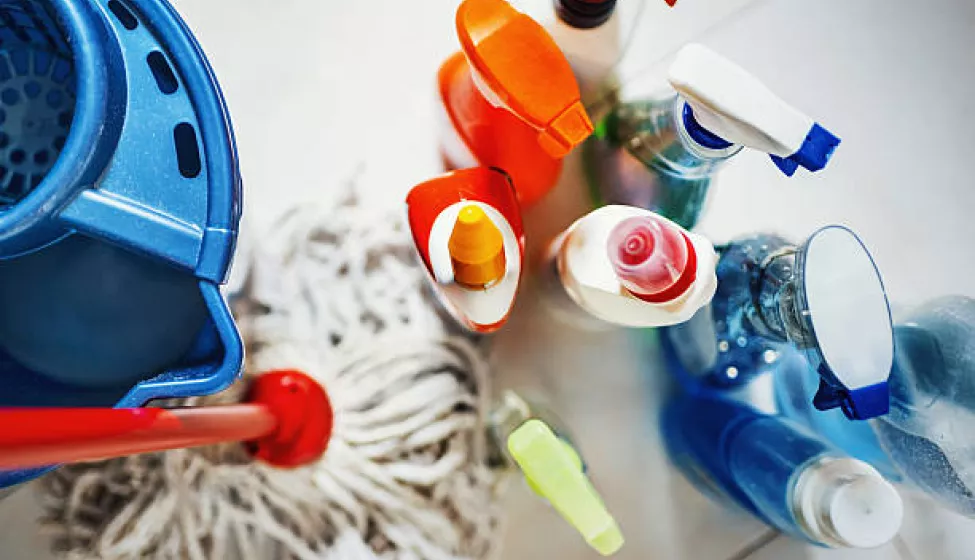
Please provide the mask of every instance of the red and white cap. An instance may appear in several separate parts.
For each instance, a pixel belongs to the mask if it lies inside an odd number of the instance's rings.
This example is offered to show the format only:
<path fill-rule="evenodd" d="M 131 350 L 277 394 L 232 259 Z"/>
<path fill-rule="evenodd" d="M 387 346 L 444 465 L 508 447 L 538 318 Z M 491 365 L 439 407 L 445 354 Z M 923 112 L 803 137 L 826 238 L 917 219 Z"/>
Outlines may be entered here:
<path fill-rule="evenodd" d="M 681 297 L 690 288 L 696 277 L 697 261 L 695 249 L 690 240 L 673 224 L 653 214 L 628 218 L 619 223 L 610 233 L 607 248 L 609 259 L 621 284 L 635 297 L 653 303 L 665 303 Z"/>

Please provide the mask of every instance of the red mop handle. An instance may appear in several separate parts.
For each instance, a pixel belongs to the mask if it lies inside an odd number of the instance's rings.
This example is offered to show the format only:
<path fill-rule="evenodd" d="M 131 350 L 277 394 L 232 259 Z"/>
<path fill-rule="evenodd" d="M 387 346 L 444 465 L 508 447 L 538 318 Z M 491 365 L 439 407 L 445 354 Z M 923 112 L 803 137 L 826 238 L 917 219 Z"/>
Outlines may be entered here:
<path fill-rule="evenodd" d="M 333 411 L 326 390 L 313 379 L 300 371 L 282 370 L 267 373 L 256 378 L 247 395 L 248 404 L 172 409 L 146 408 L 117 409 L 103 408 L 0 408 L 0 470 L 20 469 L 66 463 L 98 460 L 148 452 L 201 446 L 225 442 L 248 442 L 248 450 L 255 458 L 277 467 L 286 468 L 302 466 L 319 460 L 329 444 L 333 425 Z"/>
<path fill-rule="evenodd" d="M 0 409 L 0 469 L 21 469 L 55 464 L 98 460 L 127 455 L 228 442 L 257 440 L 274 432 L 278 423 L 271 411 L 263 405 L 243 404 L 235 405 L 180 409 L 22 408 Z"/>

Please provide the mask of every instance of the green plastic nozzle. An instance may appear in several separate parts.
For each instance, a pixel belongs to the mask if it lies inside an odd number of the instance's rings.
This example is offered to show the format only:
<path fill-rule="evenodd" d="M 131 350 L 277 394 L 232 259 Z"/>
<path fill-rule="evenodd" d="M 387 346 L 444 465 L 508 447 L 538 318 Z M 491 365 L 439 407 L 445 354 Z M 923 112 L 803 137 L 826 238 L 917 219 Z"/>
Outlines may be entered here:
<path fill-rule="evenodd" d="M 618 551 L 624 543 L 624 538 L 617 523 L 605 507 L 598 493 L 583 472 L 581 460 L 575 450 L 566 442 L 558 437 L 547 424 L 538 419 L 529 419 L 512 432 L 507 439 L 507 446 L 511 456 L 523 472 L 530 486 L 553 506 L 583 537 L 590 546 L 605 557 Z"/>

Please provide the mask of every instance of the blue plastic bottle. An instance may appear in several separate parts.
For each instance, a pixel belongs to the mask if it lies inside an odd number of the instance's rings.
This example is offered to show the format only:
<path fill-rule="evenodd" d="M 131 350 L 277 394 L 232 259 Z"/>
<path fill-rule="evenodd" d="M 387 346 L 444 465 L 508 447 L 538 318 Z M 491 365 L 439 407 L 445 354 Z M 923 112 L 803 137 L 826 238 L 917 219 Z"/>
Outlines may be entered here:
<path fill-rule="evenodd" d="M 893 358 L 893 337 L 888 303 L 881 278 L 868 251 L 853 232 L 837 225 L 820 229 L 799 247 L 775 235 L 755 235 L 721 248 L 717 270 L 718 286 L 711 304 L 686 323 L 663 329 L 661 339 L 670 370 L 687 386 L 702 385 L 716 387 L 738 386 L 761 374 L 775 371 L 783 362 L 783 357 L 798 350 L 821 379 L 813 403 L 818 410 L 841 408 L 849 418 L 865 419 L 887 414 L 889 399 L 887 383 Z"/>
<path fill-rule="evenodd" d="M 785 418 L 761 414 L 745 405 L 716 397 L 687 395 L 676 398 L 665 408 L 662 424 L 665 443 L 673 462 L 698 488 L 719 501 L 733 504 L 783 532 L 821 546 L 836 547 L 871 548 L 887 543 L 899 531 L 903 510 L 901 499 L 894 488 L 874 469 L 864 462 L 850 458 Z"/>
<path fill-rule="evenodd" d="M 959 296 L 949 296 L 929 302 L 913 312 L 895 328 L 896 354 L 891 380 L 891 410 L 888 415 L 871 422 L 872 432 L 861 423 L 850 423 L 800 406 L 813 389 L 808 379 L 795 376 L 775 379 L 776 397 L 781 410 L 805 423 L 829 439 L 878 466 L 893 465 L 913 484 L 946 506 L 968 516 L 975 516 L 975 418 L 975 299 Z"/>
<path fill-rule="evenodd" d="M 583 161 L 594 203 L 631 205 L 654 211 L 689 229 L 693 228 L 700 216 L 713 175 L 725 161 L 747 147 L 767 153 L 781 171 L 790 177 L 800 166 L 815 172 L 825 167 L 840 140 L 820 125 L 785 103 L 766 88 L 760 81 L 729 61 L 699 45 L 688 45 L 679 54 L 670 68 L 669 81 L 679 95 L 617 105 L 596 127 L 596 133 L 584 146 Z"/>

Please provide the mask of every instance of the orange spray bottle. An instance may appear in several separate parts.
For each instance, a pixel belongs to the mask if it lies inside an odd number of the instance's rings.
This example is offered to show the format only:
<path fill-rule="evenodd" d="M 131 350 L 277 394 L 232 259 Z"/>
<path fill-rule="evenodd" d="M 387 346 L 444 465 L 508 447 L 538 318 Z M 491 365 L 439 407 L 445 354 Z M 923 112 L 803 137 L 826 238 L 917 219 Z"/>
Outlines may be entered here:
<path fill-rule="evenodd" d="M 480 166 L 499 167 L 510 176 L 522 205 L 528 206 L 538 201 L 555 186 L 565 156 L 592 133 L 593 126 L 581 102 L 579 88 L 568 60 L 544 28 L 526 15 L 517 11 L 505 0 L 465 0 L 457 10 L 456 27 L 462 48 L 441 66 L 438 77 L 441 104 L 447 119 L 444 128 L 443 149 L 447 167 L 453 169 Z"/>
<path fill-rule="evenodd" d="M 414 187 L 407 197 L 408 219 L 418 253 L 442 302 L 461 325 L 474 332 L 485 333 L 499 329 L 507 320 L 517 292 L 523 266 L 524 248 L 521 207 L 537 202 L 556 185 L 565 156 L 594 131 L 581 102 L 579 89 L 570 65 L 554 41 L 539 24 L 511 7 L 506 0 L 464 0 L 457 10 L 456 26 L 462 48 L 441 66 L 438 77 L 445 134 L 442 145 L 446 167 L 456 171 Z"/>
<path fill-rule="evenodd" d="M 524 251 L 524 235 L 519 204 L 510 178 L 499 170 L 482 166 L 452 172 L 414 187 L 407 197 L 407 215 L 417 252 L 443 305 L 462 326 L 474 332 L 486 333 L 496 330 L 506 321 L 515 298 L 521 276 Z"/>

